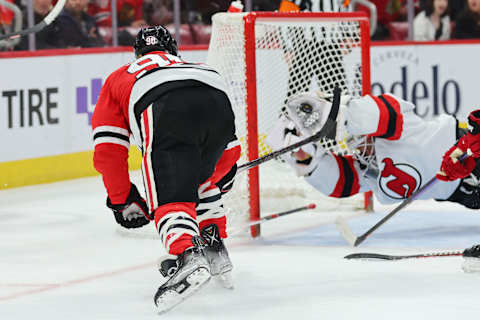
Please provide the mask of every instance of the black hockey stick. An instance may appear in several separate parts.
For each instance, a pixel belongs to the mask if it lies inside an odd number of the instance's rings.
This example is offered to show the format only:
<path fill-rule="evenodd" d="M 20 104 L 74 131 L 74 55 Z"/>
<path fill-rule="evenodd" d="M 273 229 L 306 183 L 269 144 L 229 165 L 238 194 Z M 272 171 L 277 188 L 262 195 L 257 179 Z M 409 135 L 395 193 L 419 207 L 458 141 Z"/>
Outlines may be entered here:
<path fill-rule="evenodd" d="M 246 228 L 260 224 L 270 220 L 273 220 L 283 216 L 289 215 L 294 213 L 299 212 L 306 210 L 315 209 L 316 205 L 312 203 L 311 204 L 293 209 L 292 209 L 278 213 L 271 214 L 263 217 L 259 219 L 248 223 L 239 227 L 233 229 L 228 231 L 231 232 L 237 233 L 237 232 L 245 229 Z"/>
<path fill-rule="evenodd" d="M 371 253 L 359 253 L 349 254 L 343 258 L 351 260 L 353 259 L 370 260 L 386 260 L 391 261 L 408 259 L 429 258 L 441 257 L 462 256 L 464 251 L 450 251 L 452 252 L 447 252 L 427 253 L 411 255 L 391 255 Z"/>
<path fill-rule="evenodd" d="M 326 122 L 320 131 L 313 135 L 292 145 L 286 147 L 251 161 L 241 165 L 238 167 L 237 174 L 246 170 L 248 170 L 261 164 L 300 147 L 312 142 L 317 141 L 323 138 L 335 139 L 336 129 L 336 120 L 338 115 L 340 104 L 340 100 L 341 90 L 337 85 L 333 91 L 333 95 L 332 108 L 331 108 Z"/>
<path fill-rule="evenodd" d="M 315 209 L 316 205 L 312 203 L 311 204 L 297 208 L 274 214 L 268 215 L 257 220 L 249 222 L 245 227 L 248 227 L 263 223 L 264 222 L 269 220 L 273 220 L 283 216 L 302 211 L 306 210 Z"/>
<path fill-rule="evenodd" d="M 413 193 L 399 205 L 395 208 L 387 215 L 378 222 L 372 227 L 363 234 L 357 237 L 349 226 L 347 222 L 343 216 L 338 216 L 335 222 L 338 229 L 344 238 L 353 246 L 357 246 L 363 242 L 366 238 L 397 213 L 408 205 L 425 191 L 433 185 L 438 181 L 436 177 L 433 177 L 423 186 Z M 459 157 L 459 161 L 463 160 L 468 156 L 468 152 Z"/>
<path fill-rule="evenodd" d="M 42 21 L 30 28 L 10 33 L 4 35 L 0 35 L 0 40 L 10 39 L 9 40 L 17 38 L 30 33 L 35 33 L 40 31 L 51 23 L 56 18 L 63 8 L 67 0 L 59 0 L 50 12 Z"/>

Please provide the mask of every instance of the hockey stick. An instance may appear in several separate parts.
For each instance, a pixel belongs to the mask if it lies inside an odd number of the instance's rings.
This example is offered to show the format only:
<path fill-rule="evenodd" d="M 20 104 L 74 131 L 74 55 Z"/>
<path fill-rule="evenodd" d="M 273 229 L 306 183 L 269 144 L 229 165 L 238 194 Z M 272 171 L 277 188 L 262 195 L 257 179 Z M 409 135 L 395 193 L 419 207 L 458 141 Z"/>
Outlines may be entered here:
<path fill-rule="evenodd" d="M 273 214 L 263 217 L 260 219 L 253 221 L 244 226 L 246 227 L 250 227 L 264 222 L 269 220 L 273 220 L 283 216 L 302 211 L 306 210 L 315 209 L 316 205 L 312 203 L 311 204 L 297 208 L 278 213 Z"/>
<path fill-rule="evenodd" d="M 67 0 L 59 0 L 47 16 L 39 23 L 30 28 L 18 31 L 3 35 L 0 35 L 0 40 L 9 39 L 14 39 L 31 33 L 35 33 L 40 31 L 47 26 L 51 24 L 52 21 L 56 18 L 63 8 Z"/>
<path fill-rule="evenodd" d="M 338 115 L 340 104 L 340 100 L 341 90 L 337 85 L 333 91 L 333 97 L 332 106 L 325 124 L 320 131 L 313 135 L 292 145 L 286 147 L 241 165 L 238 167 L 237 174 L 250 169 L 286 153 L 294 150 L 309 143 L 325 138 L 334 139 L 336 131 L 336 120 Z"/>
<path fill-rule="evenodd" d="M 407 259 L 428 258 L 441 257 L 462 256 L 464 251 L 452 251 L 450 252 L 426 253 L 421 254 L 409 255 L 391 255 L 371 253 L 359 253 L 349 254 L 343 258 L 351 260 L 353 259 L 370 260 L 386 260 L 390 261 Z"/>
<path fill-rule="evenodd" d="M 253 221 L 239 227 L 235 228 L 229 231 L 235 233 L 236 233 L 245 229 L 246 228 L 260 224 L 270 220 L 273 220 L 283 216 L 289 215 L 294 213 L 306 210 L 315 209 L 316 205 L 312 203 L 311 204 L 293 209 L 265 216 L 260 219 Z"/>
<path fill-rule="evenodd" d="M 359 237 L 355 236 L 352 230 L 343 216 L 338 216 L 335 222 L 337 228 L 345 239 L 353 246 L 357 246 L 363 242 L 366 238 L 397 213 L 408 205 L 425 191 L 433 185 L 438 181 L 434 176 L 423 186 L 416 191 L 401 203 L 395 208 L 387 215 L 378 222 L 372 227 Z M 468 156 L 468 152 L 459 157 L 459 161 L 463 160 Z"/>

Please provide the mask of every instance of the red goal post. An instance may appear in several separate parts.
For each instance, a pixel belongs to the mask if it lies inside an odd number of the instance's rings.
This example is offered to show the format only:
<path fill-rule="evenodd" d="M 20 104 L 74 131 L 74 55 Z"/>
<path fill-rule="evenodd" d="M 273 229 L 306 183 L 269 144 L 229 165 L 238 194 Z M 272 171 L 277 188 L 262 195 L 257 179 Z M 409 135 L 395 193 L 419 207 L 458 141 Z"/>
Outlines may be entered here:
<path fill-rule="evenodd" d="M 331 93 L 335 84 L 351 96 L 359 96 L 370 92 L 369 20 L 366 14 L 357 12 L 351 13 L 319 13 L 305 12 L 293 13 L 265 12 L 252 12 L 248 13 L 219 13 L 213 16 L 212 31 L 207 63 L 215 68 L 225 77 L 236 118 L 237 135 L 242 143 L 242 163 L 253 160 L 272 151 L 263 141 L 268 130 L 278 117 L 281 108 L 288 96 L 304 91 L 315 90 Z M 233 211 L 228 217 L 232 224 L 238 224 L 238 218 L 258 220 L 263 209 L 262 203 L 267 196 L 289 197 L 297 195 L 300 189 L 304 188 L 309 195 L 315 193 L 314 197 L 320 197 L 319 193 L 309 188 L 305 182 L 301 183 L 296 177 L 285 177 L 291 169 L 286 168 L 284 164 L 272 162 L 250 170 L 236 181 L 234 189 L 228 196 L 227 204 Z M 352 207 L 366 209 L 371 206 L 371 193 L 352 202 Z M 261 233 L 258 225 L 251 228 L 251 234 L 255 237 Z M 339 153 L 343 153 L 342 143 L 338 142 Z M 279 207 L 270 209 L 279 211 L 286 208 Z M 277 192 L 280 185 L 285 185 L 281 192 Z M 293 192 L 288 191 L 289 187 L 294 185 Z M 325 197 L 322 201 L 334 201 Z"/>

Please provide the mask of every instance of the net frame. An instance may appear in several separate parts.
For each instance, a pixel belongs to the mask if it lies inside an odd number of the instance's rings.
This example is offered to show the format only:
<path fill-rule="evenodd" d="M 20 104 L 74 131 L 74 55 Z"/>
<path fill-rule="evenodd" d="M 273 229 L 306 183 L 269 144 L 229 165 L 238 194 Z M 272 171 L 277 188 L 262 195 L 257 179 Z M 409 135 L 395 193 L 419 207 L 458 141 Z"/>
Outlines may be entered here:
<path fill-rule="evenodd" d="M 358 22 L 360 28 L 361 46 L 361 72 L 362 76 L 361 83 L 362 94 L 366 94 L 370 92 L 370 52 L 369 19 L 365 13 L 357 12 L 326 13 L 320 12 L 251 12 L 232 15 L 242 15 L 244 40 L 245 78 L 246 131 L 247 161 L 252 161 L 260 156 L 258 141 L 259 137 L 258 125 L 259 127 L 257 80 L 257 53 L 256 32 L 257 22 L 279 22 L 283 21 L 303 23 L 304 22 Z M 249 217 L 251 221 L 260 219 L 260 180 L 259 167 L 251 168 L 247 173 L 249 198 L 248 196 Z M 366 193 L 364 197 L 364 209 L 370 208 L 372 204 L 371 199 L 371 193 Z M 260 236 L 260 225 L 251 226 L 250 232 L 253 237 Z M 215 34 L 215 26 L 212 26 L 212 41 Z M 228 13 L 220 13 L 224 16 Z M 212 64 L 209 60 L 208 64 Z"/>

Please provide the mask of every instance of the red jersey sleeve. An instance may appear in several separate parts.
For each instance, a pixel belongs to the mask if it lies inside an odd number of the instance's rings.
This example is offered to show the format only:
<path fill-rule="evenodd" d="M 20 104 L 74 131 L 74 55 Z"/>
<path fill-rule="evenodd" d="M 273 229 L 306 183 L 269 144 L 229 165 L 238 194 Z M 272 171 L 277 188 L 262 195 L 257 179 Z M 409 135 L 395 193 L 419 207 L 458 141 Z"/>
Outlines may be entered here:
<path fill-rule="evenodd" d="M 130 145 L 129 140 L 130 131 L 129 130 L 128 120 L 123 110 L 124 101 L 119 90 L 114 87 L 116 80 L 116 73 L 113 73 L 106 81 L 101 90 L 100 95 L 93 114 L 92 120 L 92 124 L 94 144 L 94 155 L 93 160 L 95 169 L 102 174 L 104 184 L 110 199 L 113 204 L 119 204 L 125 202 L 130 191 L 130 181 L 128 169 L 128 153 Z"/>

